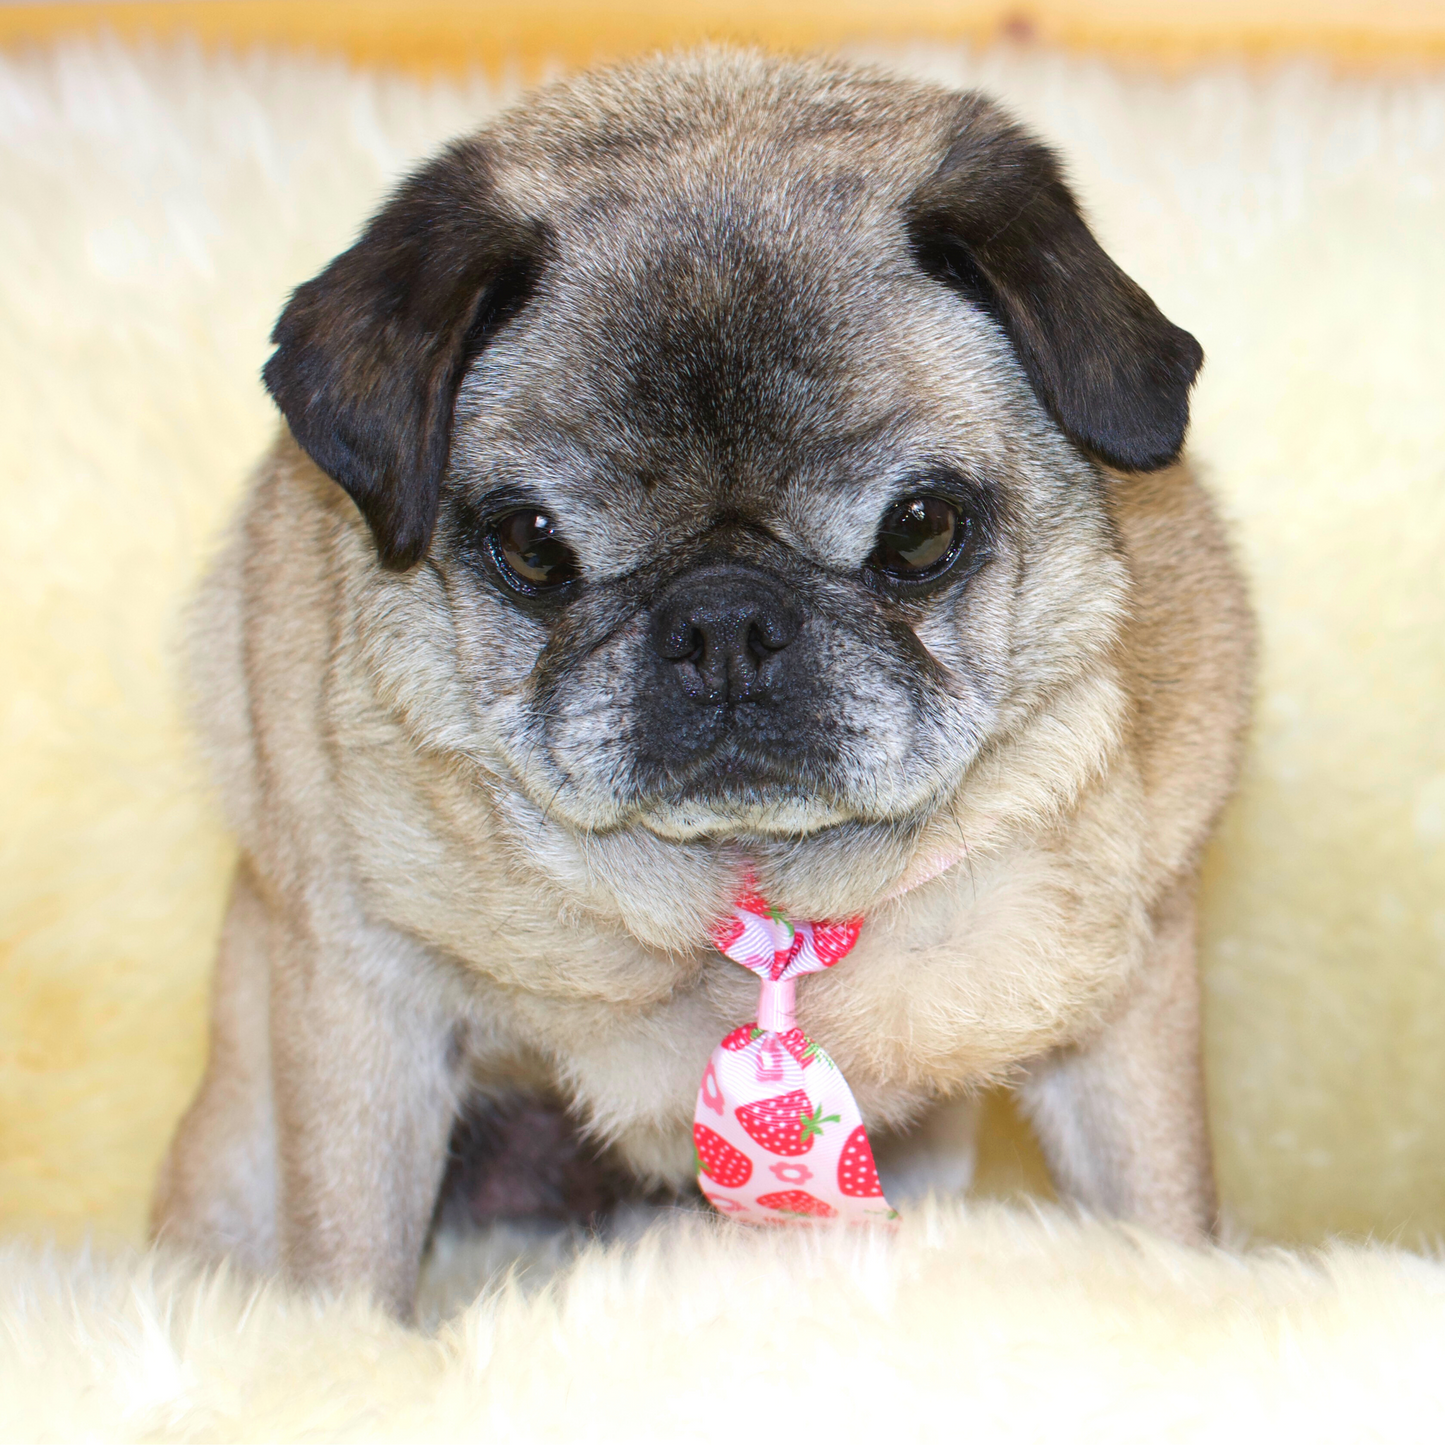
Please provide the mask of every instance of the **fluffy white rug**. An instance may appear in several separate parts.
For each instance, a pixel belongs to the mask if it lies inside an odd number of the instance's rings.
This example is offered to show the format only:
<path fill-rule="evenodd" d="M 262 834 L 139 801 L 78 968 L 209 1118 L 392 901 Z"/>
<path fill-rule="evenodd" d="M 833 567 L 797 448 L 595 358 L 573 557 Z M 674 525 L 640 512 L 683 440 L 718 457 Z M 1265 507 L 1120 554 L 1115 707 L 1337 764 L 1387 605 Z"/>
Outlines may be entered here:
<path fill-rule="evenodd" d="M 1211 1088 L 1222 1185 L 1233 1216 L 1257 1236 L 1304 1240 L 1346 1228 L 1427 1241 L 1445 1225 L 1445 586 L 1445 265 L 1445 78 L 1341 82 L 1300 66 L 1262 74 L 1220 69 L 1168 81 L 1058 56 L 925 50 L 886 58 L 957 84 L 987 84 L 1066 150 L 1107 246 L 1209 352 L 1192 445 L 1233 519 L 1264 621 L 1261 715 L 1244 792 L 1211 862 L 1205 931 Z M 274 418 L 256 380 L 279 299 L 345 244 L 386 183 L 423 152 L 493 109 L 500 93 L 481 83 L 424 87 L 301 60 L 80 46 L 0 60 L 0 678 L 0 1225 L 17 1233 L 136 1241 L 156 1160 L 201 1068 L 205 983 L 231 851 L 185 740 L 171 661 L 181 601 Z M 40 1254 L 18 1243 L 0 1258 L 0 1437 L 149 1439 L 407 1437 L 730 1439 L 743 1432 L 835 1439 L 1441 1439 L 1445 1269 L 1414 1255 L 1339 1246 L 1321 1256 L 1194 1254 L 1059 1215 L 952 1207 L 911 1214 L 897 1243 L 733 1234 L 692 1218 L 660 1220 L 656 1234 L 571 1256 L 566 1239 L 505 1234 L 434 1260 L 428 1300 L 443 1320 L 496 1261 L 521 1256 L 534 1287 L 504 1289 L 430 1335 L 403 1333 L 354 1302 L 314 1303 L 194 1275 L 183 1263 L 134 1254 Z"/>
<path fill-rule="evenodd" d="M 356 1300 L 319 1303 L 196 1273 L 166 1258 L 0 1257 L 0 1438 L 131 1441 L 400 1439 L 541 1442 L 804 1440 L 811 1442 L 1068 1441 L 1118 1445 L 1182 1441 L 1437 1442 L 1445 1431 L 1445 1266 L 1382 1250 L 1335 1248 L 1313 1257 L 1187 1251 L 1113 1227 L 992 1207 L 915 1209 L 896 1239 L 806 1231 L 750 1233 L 704 1217 L 672 1217 L 629 1244 L 587 1247 L 550 1286 L 507 1283 L 431 1334 L 406 1332 Z"/>

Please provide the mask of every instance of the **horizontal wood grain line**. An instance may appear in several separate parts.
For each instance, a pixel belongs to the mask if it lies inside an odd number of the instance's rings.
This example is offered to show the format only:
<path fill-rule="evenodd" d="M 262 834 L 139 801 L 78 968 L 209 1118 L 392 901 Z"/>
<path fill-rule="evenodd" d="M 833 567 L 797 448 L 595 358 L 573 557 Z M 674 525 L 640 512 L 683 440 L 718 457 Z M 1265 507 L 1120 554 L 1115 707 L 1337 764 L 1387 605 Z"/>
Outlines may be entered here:
<path fill-rule="evenodd" d="M 206 47 L 263 45 L 308 50 L 424 74 L 517 64 L 529 73 L 552 61 L 565 65 L 710 39 L 752 42 L 783 49 L 804 49 L 865 41 L 1014 39 L 1175 64 L 1224 55 L 1269 56 L 1304 50 L 1347 63 L 1427 63 L 1445 60 L 1445 0 L 1195 0 L 1195 4 L 1137 0 L 781 0 L 490 0 L 164 0 L 141 2 L 0 5 L 0 46 L 110 31 L 125 39 L 197 37 Z"/>

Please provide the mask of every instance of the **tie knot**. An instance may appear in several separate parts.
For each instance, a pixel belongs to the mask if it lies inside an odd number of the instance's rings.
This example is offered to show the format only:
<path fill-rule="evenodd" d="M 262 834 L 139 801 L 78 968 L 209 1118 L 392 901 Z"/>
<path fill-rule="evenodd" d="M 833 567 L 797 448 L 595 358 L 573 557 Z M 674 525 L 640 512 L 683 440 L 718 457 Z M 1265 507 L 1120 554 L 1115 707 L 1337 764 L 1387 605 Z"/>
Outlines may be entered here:
<path fill-rule="evenodd" d="M 794 921 L 770 904 L 751 886 L 742 893 L 727 914 L 712 930 L 711 940 L 723 954 L 754 972 L 766 982 L 781 982 L 831 967 L 852 949 L 860 933 L 861 919 L 839 922 Z"/>

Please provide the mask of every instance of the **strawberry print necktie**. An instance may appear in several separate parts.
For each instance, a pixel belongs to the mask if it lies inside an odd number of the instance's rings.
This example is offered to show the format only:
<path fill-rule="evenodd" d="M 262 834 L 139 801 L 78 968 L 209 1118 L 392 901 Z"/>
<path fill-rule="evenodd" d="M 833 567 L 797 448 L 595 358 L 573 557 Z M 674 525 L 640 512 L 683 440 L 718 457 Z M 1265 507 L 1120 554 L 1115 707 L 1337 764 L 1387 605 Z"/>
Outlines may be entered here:
<path fill-rule="evenodd" d="M 857 1222 L 897 1219 L 883 1195 L 868 1138 L 852 1093 L 834 1062 L 794 1022 L 796 977 L 829 968 L 851 950 L 860 932 L 860 920 L 843 923 L 793 922 L 748 887 L 712 934 L 712 942 L 729 958 L 756 973 L 762 981 L 757 1020 L 733 1031 L 715 1048 L 702 1079 L 695 1110 L 694 1135 L 700 1190 L 718 1210 L 742 1222 L 773 1224 L 819 1219 Z"/>

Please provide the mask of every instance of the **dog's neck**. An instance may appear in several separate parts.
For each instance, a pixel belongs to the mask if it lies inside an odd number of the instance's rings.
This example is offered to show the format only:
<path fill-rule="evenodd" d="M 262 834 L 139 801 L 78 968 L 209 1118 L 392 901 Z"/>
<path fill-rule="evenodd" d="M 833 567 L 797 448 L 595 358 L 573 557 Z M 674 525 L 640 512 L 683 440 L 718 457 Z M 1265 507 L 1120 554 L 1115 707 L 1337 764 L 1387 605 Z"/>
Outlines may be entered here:
<path fill-rule="evenodd" d="M 964 840 L 952 818 L 938 817 L 911 829 L 867 824 L 850 825 L 806 839 L 745 839 L 680 843 L 663 839 L 638 828 L 584 835 L 546 817 L 520 794 L 501 792 L 497 798 L 499 817 L 514 840 L 514 856 L 527 873 L 559 892 L 564 905 L 619 924 L 646 946 L 676 953 L 692 952 L 733 902 L 746 874 L 754 873 L 763 892 L 795 918 L 823 919 L 865 916 L 943 875 L 965 857 L 977 839 Z"/>

